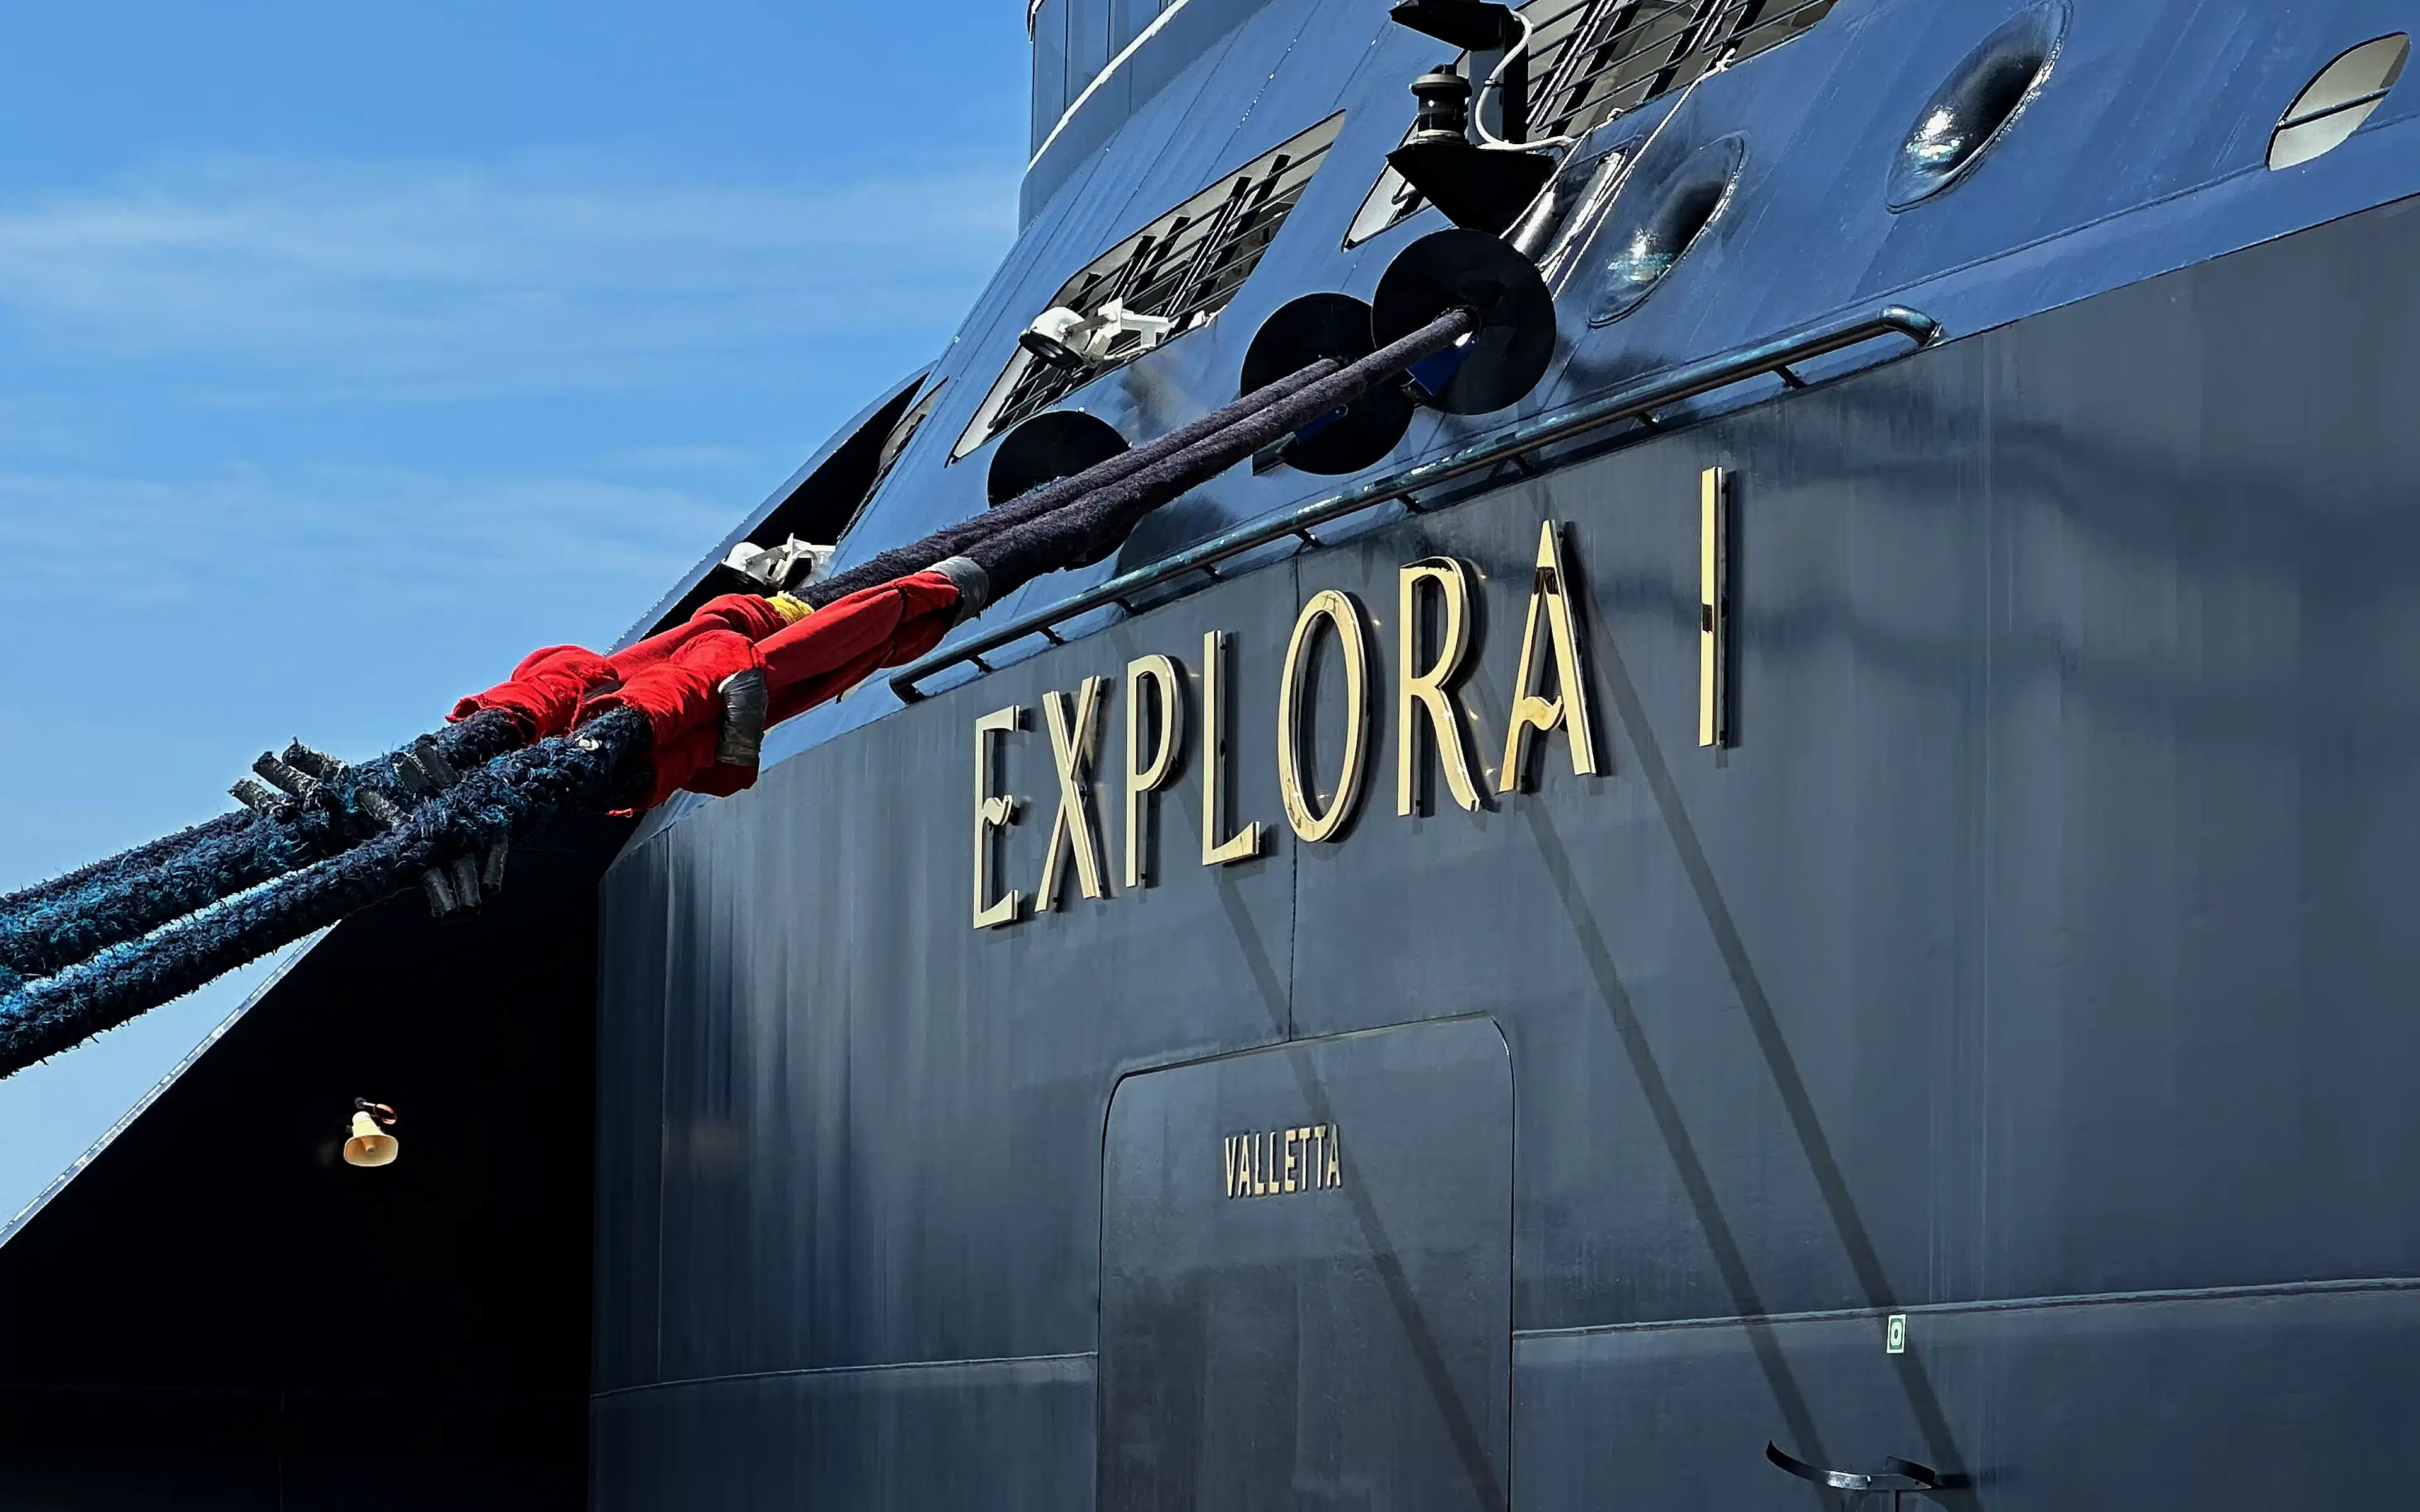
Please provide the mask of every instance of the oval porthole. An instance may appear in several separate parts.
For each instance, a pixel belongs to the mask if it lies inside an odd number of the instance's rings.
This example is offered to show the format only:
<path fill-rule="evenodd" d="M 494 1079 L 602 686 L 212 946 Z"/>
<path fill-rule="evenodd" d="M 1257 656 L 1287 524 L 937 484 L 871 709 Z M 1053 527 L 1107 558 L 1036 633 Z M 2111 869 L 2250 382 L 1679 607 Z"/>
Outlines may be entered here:
<path fill-rule="evenodd" d="M 1043 485 L 1078 472 L 1128 450 L 1128 443 L 1116 428 L 1097 417 L 1079 410 L 1057 410 L 1035 415 L 1012 428 L 1000 443 L 986 475 L 987 500 L 995 506 Z"/>
<path fill-rule="evenodd" d="M 1970 52 L 1925 105 L 1894 159 L 1886 193 L 1889 209 L 1900 211 L 1956 184 L 1990 150 L 2044 85 L 2056 60 L 2067 28 L 2070 11 L 2063 0 L 2055 0 L 2015 15 Z"/>
<path fill-rule="evenodd" d="M 1591 326 L 1604 326 L 1628 314 L 1643 301 L 1721 214 L 1738 179 L 1745 156 L 1745 139 L 1733 134 L 1710 142 L 1665 165 L 1643 159 L 1637 180 L 1621 188 L 1587 258 L 1602 280 L 1589 318 Z"/>
<path fill-rule="evenodd" d="M 2267 162 L 2272 170 L 2294 166 L 2326 153 L 2345 142 L 2380 105 L 2399 78 L 2410 54 L 2409 35 L 2396 34 L 2363 42 L 2337 56 L 2299 94 L 2278 122 L 2271 139 Z"/>

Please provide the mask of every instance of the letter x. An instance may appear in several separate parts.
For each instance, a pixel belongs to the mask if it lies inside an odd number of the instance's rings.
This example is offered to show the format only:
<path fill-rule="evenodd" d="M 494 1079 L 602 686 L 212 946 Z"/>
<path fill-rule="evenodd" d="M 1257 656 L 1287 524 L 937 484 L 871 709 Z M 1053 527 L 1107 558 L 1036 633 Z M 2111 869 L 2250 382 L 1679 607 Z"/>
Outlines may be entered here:
<path fill-rule="evenodd" d="M 1062 855 L 1072 846 L 1080 893 L 1089 900 L 1106 897 L 1089 810 L 1089 769 L 1096 744 L 1099 702 L 1109 680 L 1097 676 L 1085 678 L 1078 687 L 1072 722 L 1067 715 L 1067 694 L 1047 691 L 1042 700 L 1052 747 L 1060 796 L 1059 810 L 1050 833 L 1035 906 L 1038 913 L 1054 909 L 1059 900 Z"/>

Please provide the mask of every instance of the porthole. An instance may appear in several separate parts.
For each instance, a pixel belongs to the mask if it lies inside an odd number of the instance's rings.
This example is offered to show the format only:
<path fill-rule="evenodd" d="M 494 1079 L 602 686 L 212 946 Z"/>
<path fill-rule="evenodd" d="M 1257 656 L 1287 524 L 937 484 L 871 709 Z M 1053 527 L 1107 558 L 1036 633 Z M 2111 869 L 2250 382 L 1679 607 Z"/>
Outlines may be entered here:
<path fill-rule="evenodd" d="M 1948 188 L 1962 178 L 2006 132 L 2047 82 L 2064 39 L 2070 15 L 2065 0 L 2055 0 L 2020 13 L 2000 27 L 1962 59 L 1947 80 L 1926 103 L 1894 160 L 1887 188 L 1887 204 L 1893 211 L 1902 210 Z"/>
<path fill-rule="evenodd" d="M 2381 104 L 2398 79 L 2410 54 L 2409 35 L 2395 34 L 2361 43 L 2336 57 L 2299 94 L 2278 122 L 2271 139 L 2267 162 L 2272 170 L 2294 166 L 2326 153 L 2345 142 Z"/>
<path fill-rule="evenodd" d="M 995 506 L 1040 486 L 1081 471 L 1129 449 L 1125 439 L 1109 423 L 1080 410 L 1057 410 L 1034 416 L 1015 426 L 1001 441 L 986 474 L 987 500 Z"/>
<path fill-rule="evenodd" d="M 1731 134 L 1659 163 L 1657 155 L 1641 159 L 1632 181 L 1619 190 L 1605 222 L 1583 258 L 1583 266 L 1593 265 L 1599 282 L 1589 319 L 1592 326 L 1607 325 L 1637 308 L 1720 215 L 1738 179 L 1745 156 L 1745 138 Z"/>

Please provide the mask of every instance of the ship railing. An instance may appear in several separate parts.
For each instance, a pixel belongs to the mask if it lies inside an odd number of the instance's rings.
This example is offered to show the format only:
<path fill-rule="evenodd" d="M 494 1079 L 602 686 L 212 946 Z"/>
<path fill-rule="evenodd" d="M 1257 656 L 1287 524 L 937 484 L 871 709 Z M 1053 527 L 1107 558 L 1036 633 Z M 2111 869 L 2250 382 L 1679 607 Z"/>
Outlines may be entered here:
<path fill-rule="evenodd" d="M 1417 516 L 1494 486 L 1494 479 L 1441 501 L 1435 491 L 1474 475 L 1509 468 L 1514 482 L 1546 471 L 1538 454 L 1626 422 L 1655 429 L 1659 412 L 1759 378 L 1777 377 L 1788 390 L 1809 386 L 1797 369 L 1806 363 L 1879 339 L 1903 336 L 1918 350 L 1938 339 L 1942 330 L 1932 318 L 1905 306 L 1890 305 L 1866 313 L 1840 316 L 1646 378 L 1607 394 L 1529 418 L 1445 455 L 1375 478 L 1292 510 L 1255 520 L 942 649 L 895 673 L 890 685 L 904 702 L 928 696 L 921 684 L 957 666 L 991 672 L 990 655 L 1035 637 L 1053 645 L 1067 643 L 1062 629 L 1069 621 L 1108 608 L 1137 614 L 1146 594 L 1191 577 L 1198 589 L 1224 579 L 1220 564 L 1276 542 L 1292 540 L 1297 550 L 1330 545 L 1316 530 L 1396 502 Z"/>

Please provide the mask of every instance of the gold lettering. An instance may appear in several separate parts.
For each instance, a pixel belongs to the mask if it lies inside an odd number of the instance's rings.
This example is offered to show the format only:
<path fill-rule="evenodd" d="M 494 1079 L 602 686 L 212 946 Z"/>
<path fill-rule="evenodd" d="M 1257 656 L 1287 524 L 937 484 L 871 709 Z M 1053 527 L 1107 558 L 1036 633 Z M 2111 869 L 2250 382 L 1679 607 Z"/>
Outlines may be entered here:
<path fill-rule="evenodd" d="M 1223 1189 L 1229 1200 L 1331 1190 L 1342 1184 L 1338 1126 L 1321 1123 L 1226 1135 L 1221 1137 Z"/>
<path fill-rule="evenodd" d="M 1552 520 L 1542 523 L 1533 593 L 1529 601 L 1498 789 L 1508 795 L 1518 788 L 1531 733 L 1546 733 L 1559 725 L 1565 729 L 1575 775 L 1593 775 L 1598 771 L 1581 669 L 1578 640 L 1569 601 L 1569 582 L 1563 567 L 1559 532 Z M 1537 693 L 1539 632 L 1544 618 L 1555 665 L 1557 696 L 1549 700 Z"/>
<path fill-rule="evenodd" d="M 1228 755 L 1223 720 L 1223 678 L 1226 635 L 1215 630 L 1205 633 L 1203 647 L 1202 696 L 1203 707 L 1203 791 L 1202 810 L 1202 861 L 1204 866 L 1222 865 L 1257 857 L 1261 848 L 1262 829 L 1258 821 L 1250 822 L 1232 837 L 1218 838 L 1225 824 L 1225 799 L 1228 783 Z"/>
<path fill-rule="evenodd" d="M 1172 659 L 1165 656 L 1150 656 L 1132 660 L 1127 666 L 1128 692 L 1125 713 L 1126 776 L 1125 886 L 1130 890 L 1144 887 L 1148 843 L 1145 823 L 1151 808 L 1148 795 L 1162 787 L 1173 774 L 1179 753 L 1183 706 L 1181 676 Z M 1149 764 L 1142 763 L 1142 729 L 1146 701 L 1152 701 L 1156 713 L 1156 735 Z"/>
<path fill-rule="evenodd" d="M 1279 705 L 1279 766 L 1281 793 L 1289 823 L 1302 841 L 1315 843 L 1332 839 L 1351 815 L 1357 798 L 1362 774 L 1367 722 L 1367 652 L 1358 611 L 1352 600 L 1337 590 L 1323 590 L 1306 603 L 1295 623 L 1283 667 Z M 1303 664 L 1318 622 L 1324 619 L 1331 625 L 1338 640 L 1345 678 L 1345 745 L 1334 799 L 1324 813 L 1314 810 L 1313 795 L 1301 779 L 1300 755 L 1311 735 L 1310 721 L 1299 699 Z"/>
<path fill-rule="evenodd" d="M 1106 896 L 1091 822 L 1089 771 L 1098 730 L 1098 705 L 1109 680 L 1095 676 L 1081 680 L 1071 724 L 1066 695 L 1051 690 L 1042 696 L 1052 748 L 1060 801 L 1049 839 L 1035 903 L 1036 913 L 1050 911 L 1058 905 L 1061 856 L 1072 848 L 1079 890 L 1089 900 Z"/>
<path fill-rule="evenodd" d="M 1404 565 L 1399 574 L 1398 679 L 1398 813 L 1408 817 L 1416 812 L 1422 718 L 1434 734 L 1447 788 L 1460 808 L 1476 812 L 1481 801 L 1469 770 L 1462 717 L 1445 685 L 1455 675 L 1468 648 L 1468 584 L 1462 563 L 1442 556 Z M 1420 644 L 1422 584 L 1435 584 L 1443 608 L 1441 643 L 1435 662 L 1426 671 L 1414 672 Z"/>
<path fill-rule="evenodd" d="M 1728 479 L 1725 470 L 1711 467 L 1701 472 L 1700 614 L 1699 719 L 1698 743 L 1701 748 L 1730 745 L 1728 672 L 1730 538 Z"/>
<path fill-rule="evenodd" d="M 987 901 L 993 872 L 990 835 L 1015 823 L 1017 798 L 993 794 L 992 754 L 996 747 L 990 736 L 1016 732 L 1022 727 L 1023 707 L 1013 705 L 980 717 L 975 723 L 974 805 L 975 823 L 972 927 L 978 930 L 1012 923 L 1017 919 L 1023 895 L 1012 889 L 996 902 Z"/>

